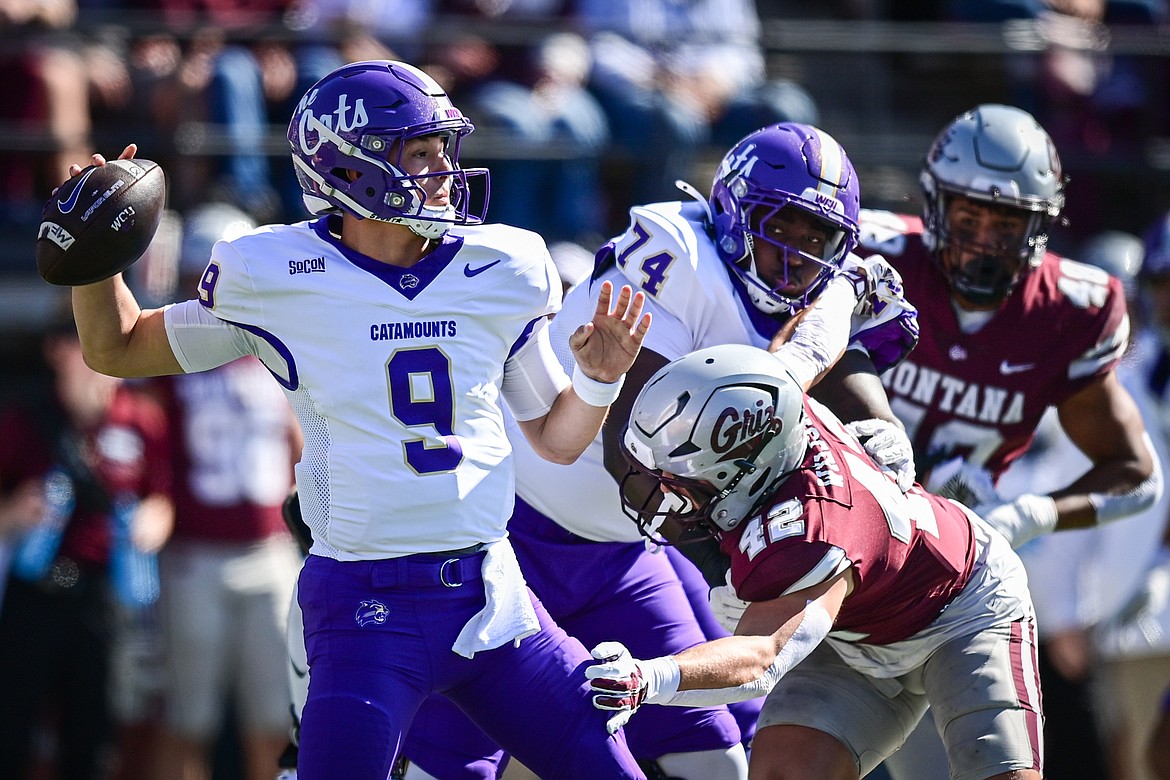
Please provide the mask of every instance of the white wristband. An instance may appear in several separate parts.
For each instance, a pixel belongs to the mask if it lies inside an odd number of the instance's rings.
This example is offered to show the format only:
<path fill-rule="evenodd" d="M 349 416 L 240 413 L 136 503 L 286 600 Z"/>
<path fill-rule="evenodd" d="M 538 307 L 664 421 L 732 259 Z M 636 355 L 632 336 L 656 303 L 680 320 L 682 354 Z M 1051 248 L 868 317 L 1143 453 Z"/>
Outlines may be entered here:
<path fill-rule="evenodd" d="M 577 396 L 586 404 L 596 407 L 608 407 L 617 400 L 624 382 L 625 374 L 612 383 L 601 382 L 593 379 L 584 374 L 579 365 L 575 365 L 572 374 L 572 387 Z"/>
<path fill-rule="evenodd" d="M 681 674 L 677 663 L 673 656 L 664 656 L 637 663 L 646 684 L 646 695 L 645 702 L 651 704 L 667 704 L 677 693 L 681 678 Z"/>
<path fill-rule="evenodd" d="M 1162 468 L 1148 433 L 1145 433 L 1144 438 L 1147 449 L 1153 456 L 1153 468 L 1150 475 L 1132 490 L 1119 494 L 1089 493 L 1089 499 L 1095 510 L 1097 524 L 1102 525 L 1131 516 L 1150 508 L 1160 499 L 1164 489 L 1162 474 Z"/>

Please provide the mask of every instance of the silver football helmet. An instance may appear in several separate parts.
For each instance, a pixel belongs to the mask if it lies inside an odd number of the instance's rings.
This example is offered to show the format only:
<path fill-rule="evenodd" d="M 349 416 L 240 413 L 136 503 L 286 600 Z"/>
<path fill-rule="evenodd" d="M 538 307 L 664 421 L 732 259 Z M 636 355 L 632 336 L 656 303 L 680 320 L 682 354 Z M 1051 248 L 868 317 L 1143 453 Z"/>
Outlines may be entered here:
<path fill-rule="evenodd" d="M 636 398 L 622 445 L 631 469 L 620 489 L 625 512 L 646 532 L 652 532 L 667 514 L 687 527 L 702 525 L 709 531 L 734 529 L 804 460 L 808 439 L 804 426 L 803 389 L 772 354 L 746 345 L 724 345 L 700 350 L 671 362 L 653 375 Z M 633 475 L 651 476 L 674 499 L 658 503 L 659 495 L 637 496 L 630 488 Z"/>
<path fill-rule="evenodd" d="M 924 196 L 924 242 L 938 259 L 942 250 L 959 245 L 948 229 L 947 214 L 950 202 L 956 195 L 993 205 L 1007 206 L 1026 212 L 1030 219 L 1022 242 L 1016 247 L 964 247 L 985 255 L 983 259 L 960 268 L 943 268 L 954 290 L 965 299 L 980 305 L 994 305 L 1003 300 L 1030 269 L 1040 264 L 1047 248 L 1049 228 L 1063 210 L 1065 179 L 1057 152 L 1049 135 L 1029 113 L 1015 107 L 986 103 L 956 118 L 938 134 L 928 153 L 919 179 Z"/>

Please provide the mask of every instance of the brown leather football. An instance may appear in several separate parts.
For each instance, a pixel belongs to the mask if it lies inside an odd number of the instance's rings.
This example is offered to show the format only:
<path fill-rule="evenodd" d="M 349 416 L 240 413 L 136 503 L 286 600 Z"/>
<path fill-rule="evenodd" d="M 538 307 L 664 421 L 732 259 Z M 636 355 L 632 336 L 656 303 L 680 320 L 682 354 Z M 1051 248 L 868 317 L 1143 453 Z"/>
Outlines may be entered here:
<path fill-rule="evenodd" d="M 44 206 L 35 251 L 38 272 L 47 282 L 57 285 L 73 286 L 89 284 L 108 278 L 126 269 L 146 251 L 157 229 L 165 207 L 166 193 L 164 172 L 155 162 L 143 159 L 110 160 L 105 166 L 90 166 L 61 186 L 58 191 Z"/>

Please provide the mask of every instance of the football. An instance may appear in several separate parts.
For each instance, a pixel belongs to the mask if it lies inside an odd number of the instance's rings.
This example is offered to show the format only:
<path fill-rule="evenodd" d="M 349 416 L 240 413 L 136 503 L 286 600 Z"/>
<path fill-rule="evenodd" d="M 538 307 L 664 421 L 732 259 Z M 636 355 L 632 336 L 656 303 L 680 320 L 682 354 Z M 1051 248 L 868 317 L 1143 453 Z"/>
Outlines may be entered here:
<path fill-rule="evenodd" d="M 126 269 L 144 253 L 156 232 L 165 207 L 166 192 L 164 172 L 155 162 L 143 159 L 110 160 L 105 166 L 90 166 L 61 186 L 57 192 L 44 206 L 35 249 L 37 267 L 41 277 L 51 284 L 70 286 L 90 284 L 110 277 Z"/>

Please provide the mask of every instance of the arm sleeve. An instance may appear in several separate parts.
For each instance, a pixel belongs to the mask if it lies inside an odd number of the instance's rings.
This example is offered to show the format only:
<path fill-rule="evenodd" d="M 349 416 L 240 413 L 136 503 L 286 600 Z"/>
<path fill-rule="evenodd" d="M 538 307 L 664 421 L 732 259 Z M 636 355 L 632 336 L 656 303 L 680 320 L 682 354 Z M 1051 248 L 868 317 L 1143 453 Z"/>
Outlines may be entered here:
<path fill-rule="evenodd" d="M 196 300 L 191 300 L 166 307 L 164 317 L 168 340 L 177 360 L 185 373 L 190 373 L 207 370 L 225 364 L 245 355 L 255 354 L 247 332 L 215 316 Z"/>
<path fill-rule="evenodd" d="M 849 344 L 853 311 L 857 304 L 852 282 L 844 276 L 837 276 L 828 286 L 796 327 L 791 339 L 775 350 L 775 355 L 807 391 L 814 380 L 837 360 Z"/>
<path fill-rule="evenodd" d="M 505 362 L 502 393 L 514 417 L 520 421 L 537 419 L 548 413 L 560 392 L 570 384 L 570 379 L 558 360 L 551 344 L 547 319 L 543 319 L 535 328 L 530 338 Z"/>
<path fill-rule="evenodd" d="M 827 636 L 833 625 L 833 619 L 818 601 L 811 601 L 806 604 L 801 621 L 793 635 L 787 640 L 768 669 L 759 678 L 741 685 L 717 689 L 695 689 L 678 691 L 660 700 L 647 699 L 648 703 L 697 707 L 733 703 L 767 695 L 781 678 L 812 652 Z"/>

